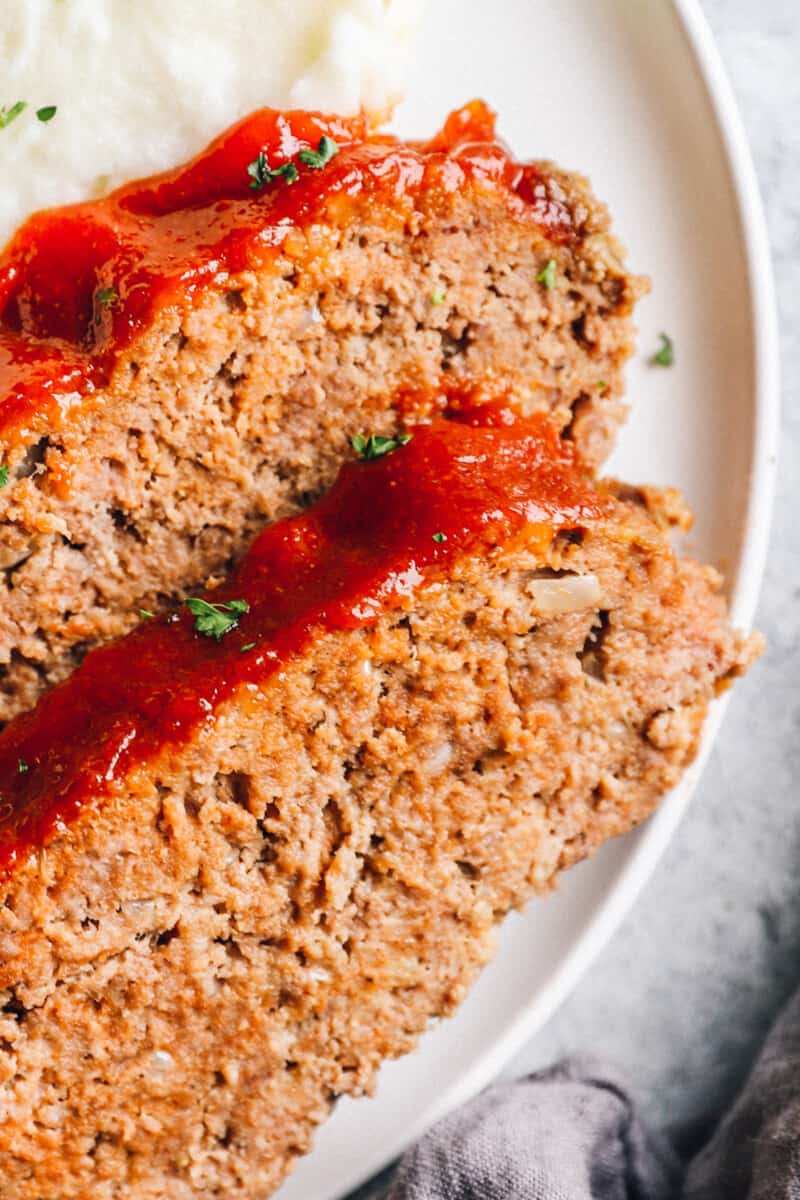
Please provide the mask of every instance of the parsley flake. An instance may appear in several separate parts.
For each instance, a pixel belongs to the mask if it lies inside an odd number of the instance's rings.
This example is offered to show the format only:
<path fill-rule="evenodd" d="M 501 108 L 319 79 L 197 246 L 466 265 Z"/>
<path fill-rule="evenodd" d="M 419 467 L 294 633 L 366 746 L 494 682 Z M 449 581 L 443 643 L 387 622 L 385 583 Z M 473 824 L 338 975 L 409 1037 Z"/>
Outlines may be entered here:
<path fill-rule="evenodd" d="M 256 644 L 255 642 L 251 642 L 246 644 L 241 647 L 241 653 L 247 652 L 255 648 Z"/>
<path fill-rule="evenodd" d="M 9 480 L 10 468 L 6 465 L 2 465 L 0 468 L 0 489 L 4 488 L 8 484 Z"/>
<path fill-rule="evenodd" d="M 329 136 L 323 135 L 318 144 L 318 148 L 316 151 L 309 149 L 301 150 L 298 157 L 302 163 L 313 169 L 320 169 L 329 163 L 339 152 L 339 148 L 336 142 Z"/>
<path fill-rule="evenodd" d="M 29 769 L 29 764 L 22 759 L 20 757 L 18 760 L 18 773 L 22 774 L 26 773 Z"/>
<path fill-rule="evenodd" d="M 152 619 L 155 617 L 155 613 L 148 610 L 143 609 L 139 609 L 138 614 L 143 620 Z"/>
<path fill-rule="evenodd" d="M 661 344 L 659 349 L 651 356 L 650 361 L 651 365 L 663 367 L 670 367 L 674 365 L 675 359 L 674 344 L 671 338 L 667 334 L 662 332 L 660 335 Z"/>
<path fill-rule="evenodd" d="M 299 171 L 294 163 L 288 162 L 275 169 L 272 173 L 273 177 L 278 177 L 282 176 L 288 184 L 292 184 L 296 182 L 299 177 Z"/>
<path fill-rule="evenodd" d="M 247 171 L 251 178 L 250 190 L 257 190 L 263 188 L 271 178 L 271 171 L 269 167 L 268 160 L 263 152 L 259 152 L 258 157 L 248 165 Z"/>
<path fill-rule="evenodd" d="M 407 433 L 398 435 L 396 438 L 377 435 L 366 436 L 361 434 L 354 436 L 351 440 L 351 445 L 361 460 L 368 461 L 378 459 L 409 443 L 413 435 Z"/>
<path fill-rule="evenodd" d="M 445 302 L 447 293 L 443 287 L 439 287 L 432 293 L 430 298 L 431 302 L 434 306 L 438 306 Z"/>
<path fill-rule="evenodd" d="M 270 178 L 270 171 L 267 158 L 263 152 L 259 152 L 255 160 L 250 163 L 247 168 L 247 172 L 251 179 L 250 186 L 251 190 L 258 190 L 264 187 Z"/>
<path fill-rule="evenodd" d="M 277 168 L 271 168 L 265 152 L 259 152 L 256 158 L 247 166 L 247 172 L 251 179 L 250 188 L 255 191 L 263 189 L 268 183 L 282 176 L 289 185 L 295 183 L 299 177 L 298 169 L 294 163 L 288 162 Z"/>
<path fill-rule="evenodd" d="M 0 106 L 0 129 L 4 129 L 24 111 L 27 106 L 27 102 L 23 101 L 19 101 L 8 107 Z"/>
<path fill-rule="evenodd" d="M 542 270 L 536 277 L 536 281 L 544 286 L 545 290 L 553 290 L 556 284 L 557 270 L 557 264 L 555 259 L 550 259 Z"/>
<path fill-rule="evenodd" d="M 45 123 L 51 121 L 57 112 L 57 105 L 48 105 L 40 108 L 36 111 L 36 115 L 39 121 Z"/>
<path fill-rule="evenodd" d="M 431 539 L 435 542 L 439 544 L 443 543 L 447 541 L 447 535 L 443 532 L 440 531 L 433 534 Z"/>
<path fill-rule="evenodd" d="M 95 294 L 95 313 L 94 322 L 96 326 L 100 325 L 102 318 L 102 310 L 111 308 L 119 302 L 119 295 L 113 286 L 98 289 Z"/>
<path fill-rule="evenodd" d="M 187 598 L 185 604 L 195 618 L 195 631 L 208 637 L 213 637 L 219 642 L 225 634 L 237 627 L 240 617 L 250 611 L 248 602 L 243 599 L 235 599 L 228 602 L 213 603 L 200 598 Z"/>
<path fill-rule="evenodd" d="M 599 381 L 596 385 L 597 390 L 602 393 L 608 390 L 608 382 L 604 381 Z"/>

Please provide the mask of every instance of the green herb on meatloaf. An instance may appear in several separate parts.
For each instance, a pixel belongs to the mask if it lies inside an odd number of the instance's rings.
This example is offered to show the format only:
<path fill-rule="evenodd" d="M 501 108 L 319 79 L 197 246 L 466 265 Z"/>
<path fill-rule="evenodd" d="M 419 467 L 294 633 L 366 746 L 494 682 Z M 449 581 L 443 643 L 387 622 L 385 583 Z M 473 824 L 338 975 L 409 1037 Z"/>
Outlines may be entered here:
<path fill-rule="evenodd" d="M 29 764 L 19 757 L 18 762 L 18 773 L 21 774 L 28 772 L 29 768 Z"/>
<path fill-rule="evenodd" d="M 411 441 L 413 435 L 407 433 L 398 435 L 396 438 L 377 435 L 366 436 L 361 434 L 354 436 L 351 440 L 351 445 L 361 460 L 368 461 L 380 458 Z"/>
<path fill-rule="evenodd" d="M 45 123 L 51 121 L 57 112 L 57 105 L 48 105 L 40 108 L 36 111 L 36 116 L 40 122 Z"/>
<path fill-rule="evenodd" d="M 10 468 L 6 465 L 0 465 L 0 489 L 4 488 L 8 484 L 9 480 Z"/>
<path fill-rule="evenodd" d="M 243 599 L 235 599 L 228 602 L 213 603 L 200 598 L 187 598 L 185 603 L 195 618 L 195 631 L 208 637 L 213 637 L 219 642 L 225 634 L 237 627 L 240 617 L 249 612 L 249 603 Z"/>
<path fill-rule="evenodd" d="M 94 322 L 96 326 L 100 325 L 102 318 L 102 313 L 103 309 L 110 309 L 119 302 L 119 297 L 115 287 L 105 287 L 97 290 L 95 294 L 95 311 Z"/>
<path fill-rule="evenodd" d="M 143 609 L 139 609 L 137 614 L 144 620 L 152 619 L 156 616 L 154 613 L 148 610 Z"/>
<path fill-rule="evenodd" d="M 437 532 L 432 535 L 433 541 L 439 544 L 444 543 L 447 539 L 447 535 L 443 532 Z"/>
<path fill-rule="evenodd" d="M 264 152 L 259 152 L 256 158 L 247 166 L 247 172 L 251 179 L 250 190 L 261 190 L 270 182 L 280 177 L 284 179 L 287 184 L 294 184 L 300 176 L 297 167 L 292 161 L 272 169 Z"/>
<path fill-rule="evenodd" d="M 255 642 L 251 642 L 246 644 L 241 647 L 241 653 L 247 652 L 255 648 L 256 644 Z"/>
<path fill-rule="evenodd" d="M 259 152 L 256 158 L 247 165 L 247 174 L 251 177 L 250 190 L 261 190 L 272 177 L 267 158 L 263 152 Z"/>
<path fill-rule="evenodd" d="M 651 365 L 663 367 L 669 367 L 673 366 L 675 361 L 674 344 L 671 338 L 667 334 L 662 332 L 660 335 L 661 344 L 659 349 L 651 356 L 650 361 Z"/>
<path fill-rule="evenodd" d="M 545 290 L 553 290 L 556 284 L 557 270 L 557 264 L 555 259 L 550 259 L 542 270 L 536 277 L 536 281 L 544 286 Z"/>
<path fill-rule="evenodd" d="M 271 167 L 266 155 L 262 150 L 246 169 L 251 180 L 250 188 L 255 191 L 262 190 L 269 182 L 282 177 L 287 184 L 294 184 L 299 178 L 300 172 L 295 162 L 287 162 L 278 167 Z M 316 170 L 323 168 L 340 152 L 336 142 L 327 135 L 322 135 L 316 150 L 304 149 L 299 152 L 298 159 L 303 165 Z"/>
<path fill-rule="evenodd" d="M 339 148 L 336 142 L 327 135 L 323 135 L 318 144 L 318 148 L 316 151 L 308 149 L 301 150 L 298 157 L 302 163 L 313 169 L 320 169 L 329 163 L 339 152 Z"/>
<path fill-rule="evenodd" d="M 430 299 L 432 304 L 435 306 L 441 305 L 445 301 L 447 293 L 443 287 L 438 287 L 431 295 Z"/>
<path fill-rule="evenodd" d="M 295 183 L 299 177 L 299 173 L 295 163 L 288 162 L 273 170 L 271 174 L 273 178 L 282 177 L 289 184 Z"/>
<path fill-rule="evenodd" d="M 0 106 L 0 129 L 4 129 L 25 110 L 27 106 L 27 102 L 21 100 L 8 107 Z"/>

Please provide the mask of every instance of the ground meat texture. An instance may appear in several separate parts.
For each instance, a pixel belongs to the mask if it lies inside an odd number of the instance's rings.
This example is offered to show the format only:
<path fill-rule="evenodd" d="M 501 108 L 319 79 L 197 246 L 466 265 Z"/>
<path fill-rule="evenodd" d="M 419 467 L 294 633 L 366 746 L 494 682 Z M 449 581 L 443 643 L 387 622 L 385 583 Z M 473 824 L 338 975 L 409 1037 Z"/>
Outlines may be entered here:
<path fill-rule="evenodd" d="M 494 927 L 504 913 L 552 887 L 559 872 L 647 816 L 694 755 L 707 703 L 745 665 L 757 646 L 731 633 L 714 571 L 675 559 L 657 522 L 674 518 L 674 495 L 660 515 L 657 493 L 626 490 L 603 521 L 542 545 L 518 538 L 486 555 L 466 555 L 366 628 L 321 630 L 259 689 L 240 688 L 191 736 L 138 759 L 44 847 L 9 871 L 0 891 L 0 1148 L 3 1200 L 191 1200 L 215 1196 L 260 1200 L 276 1188 L 338 1096 L 369 1093 L 382 1060 L 410 1051 L 431 1019 L 451 1013 L 492 951 Z"/>
<path fill-rule="evenodd" d="M 89 647 L 128 630 L 141 608 L 156 612 L 230 567 L 263 524 L 296 510 L 329 485 L 354 433 L 392 433 L 414 414 L 435 408 L 453 389 L 513 390 L 524 411 L 548 410 L 590 463 L 603 460 L 624 413 L 622 367 L 632 348 L 631 310 L 643 284 L 627 272 L 604 210 L 583 180 L 543 163 L 540 172 L 573 224 L 572 240 L 553 237 L 509 204 L 503 188 L 472 179 L 456 192 L 419 192 L 399 208 L 355 199 L 311 226 L 297 227 L 268 266 L 199 282 L 188 301 L 161 309 L 121 355 L 109 380 L 79 404 L 65 404 L 57 422 L 39 424 L 23 445 L 0 438 L 0 460 L 10 468 L 10 482 L 0 492 L 0 723 L 32 704 L 45 688 L 69 674 Z M 115 309 L 100 306 L 95 321 L 102 332 Z M 216 219 L 214 205 L 195 211 L 196 224 Z"/>

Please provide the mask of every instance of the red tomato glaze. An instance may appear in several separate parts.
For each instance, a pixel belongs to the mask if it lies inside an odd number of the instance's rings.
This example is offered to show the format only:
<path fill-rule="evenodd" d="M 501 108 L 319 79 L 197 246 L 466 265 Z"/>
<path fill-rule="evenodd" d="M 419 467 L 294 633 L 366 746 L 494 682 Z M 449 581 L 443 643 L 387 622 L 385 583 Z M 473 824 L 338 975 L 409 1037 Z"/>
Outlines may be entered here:
<path fill-rule="evenodd" d="M 22 439 L 46 419 L 55 420 L 68 404 L 108 381 L 120 354 L 160 309 L 171 304 L 190 304 L 200 290 L 274 257 L 292 229 L 310 224 L 329 207 L 385 203 L 399 209 L 435 192 L 456 192 L 472 179 L 502 188 L 510 205 L 558 241 L 567 241 L 574 233 L 571 214 L 558 185 L 534 166 L 516 163 L 495 136 L 493 113 L 477 100 L 451 115 L 440 133 L 427 143 L 402 143 L 389 136 L 370 132 L 364 118 L 343 119 L 314 113 L 260 110 L 233 127 L 189 164 L 162 175 L 129 184 L 104 198 L 36 214 L 21 228 L 0 257 L 0 437 Z M 273 168 L 293 161 L 300 176 L 292 185 L 280 177 L 254 192 L 247 168 L 262 151 Z M 297 157 L 302 149 L 316 149 L 323 135 L 334 138 L 340 152 L 319 170 L 302 164 Z"/>
<path fill-rule="evenodd" d="M 134 769 L 213 720 L 220 705 L 245 683 L 261 687 L 280 666 L 307 646 L 318 631 L 369 626 L 386 610 L 407 605 L 420 585 L 445 574 L 464 554 L 485 554 L 521 535 L 546 543 L 559 530 L 581 527 L 601 517 L 608 503 L 587 485 L 569 448 L 543 417 L 521 418 L 497 401 L 416 428 L 410 442 L 379 459 L 346 463 L 330 493 L 305 514 L 271 525 L 260 535 L 232 579 L 207 597 L 216 602 L 245 598 L 250 610 L 219 642 L 195 631 L 194 618 L 185 608 L 171 616 L 147 621 L 125 638 L 89 654 L 81 668 L 0 734 L 0 870 L 7 871 L 64 827 Z"/>

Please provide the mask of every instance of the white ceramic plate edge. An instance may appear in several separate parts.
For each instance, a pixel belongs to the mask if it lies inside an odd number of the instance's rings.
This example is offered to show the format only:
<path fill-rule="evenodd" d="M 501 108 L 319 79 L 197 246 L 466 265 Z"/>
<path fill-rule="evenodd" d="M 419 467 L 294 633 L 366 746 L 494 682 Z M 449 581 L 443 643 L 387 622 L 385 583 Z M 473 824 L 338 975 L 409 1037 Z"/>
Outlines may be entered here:
<path fill-rule="evenodd" d="M 777 311 L 767 228 L 754 165 L 735 97 L 709 26 L 697 0 L 671 0 L 701 74 L 722 139 L 736 198 L 748 273 L 754 354 L 754 418 L 752 462 L 741 557 L 730 599 L 732 619 L 739 628 L 750 629 L 755 614 L 766 562 L 775 486 L 779 432 L 779 369 Z M 414 1143 L 432 1125 L 487 1086 L 539 1028 L 550 1018 L 600 953 L 635 902 L 686 811 L 727 707 L 726 698 L 716 703 L 705 728 L 700 754 L 682 783 L 649 821 L 615 886 L 549 981 L 486 1053 L 473 1063 L 421 1118 L 406 1129 L 400 1144 L 392 1147 L 393 1155 Z M 346 1183 L 340 1197 L 369 1179 L 389 1162 L 384 1149 L 365 1150 L 358 1169 Z"/>
<path fill-rule="evenodd" d="M 748 266 L 754 347 L 754 438 L 747 513 L 737 580 L 731 596 L 731 613 L 735 624 L 749 629 L 754 617 L 762 583 L 768 547 L 775 488 L 780 426 L 780 382 L 777 307 L 767 226 L 756 173 L 736 99 L 709 26 L 697 0 L 672 0 L 699 66 L 713 108 L 728 160 L 740 217 L 745 254 Z M 707 745 L 713 739 L 706 735 Z"/>

